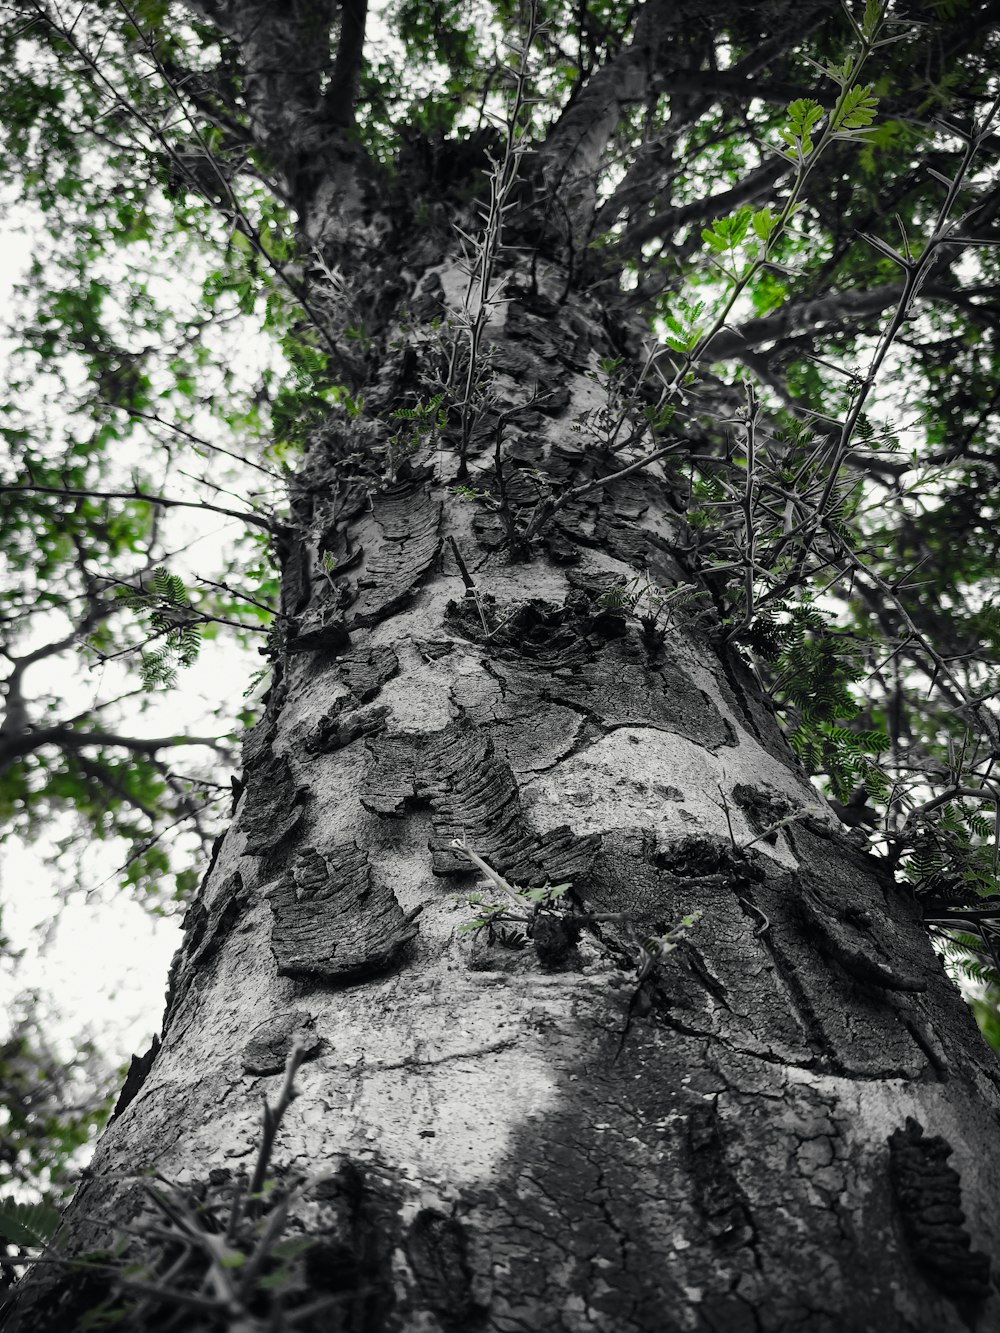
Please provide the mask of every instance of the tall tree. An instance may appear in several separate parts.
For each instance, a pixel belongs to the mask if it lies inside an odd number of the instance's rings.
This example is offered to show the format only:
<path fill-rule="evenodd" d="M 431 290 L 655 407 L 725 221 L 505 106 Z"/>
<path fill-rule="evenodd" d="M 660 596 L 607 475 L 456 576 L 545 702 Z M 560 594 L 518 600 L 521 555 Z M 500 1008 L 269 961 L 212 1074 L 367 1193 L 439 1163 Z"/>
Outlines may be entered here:
<path fill-rule="evenodd" d="M 993 431 L 995 296 L 996 9 L 986 2 L 834 9 L 823 3 L 461 6 L 405 0 L 368 24 L 364 3 L 207 0 L 190 8 L 91 2 L 69 15 L 38 2 L 8 34 L 14 159 L 57 211 L 60 182 L 85 226 L 84 261 L 103 245 L 93 221 L 122 209 L 149 237 L 164 207 L 225 258 L 205 282 L 249 315 L 262 286 L 291 371 L 263 419 L 288 470 L 284 506 L 209 502 L 264 532 L 281 567 L 265 709 L 247 739 L 235 811 L 188 913 L 159 1041 L 134 1065 L 86 1182 L 4 1327 L 725 1330 L 958 1329 L 1000 1320 L 991 1262 L 1000 1233 L 997 1064 L 933 949 L 930 932 L 990 961 L 998 732 L 988 655 L 996 644 Z M 3 489 L 9 513 L 72 511 L 68 556 L 86 584 L 95 525 L 164 508 L 143 481 L 98 485 L 87 448 L 48 462 L 20 438 L 22 466 Z M 145 624 L 148 683 L 193 656 L 201 613 L 144 533 L 113 606 L 107 569 L 85 603 Z M 153 413 L 134 341 L 150 293 L 107 314 L 104 286 L 60 308 L 103 393 L 102 423 L 118 433 Z M 122 173 L 99 201 L 77 182 L 98 159 Z M 11 1206 L 5 1234 L 28 1243 L 48 1227 Z M 172 346 L 202 333 L 147 316 Z M 45 742 L 63 755 L 81 750 L 68 727 Z M 165 400 L 193 387 L 184 357 Z M 824 778 L 843 823 L 809 783 Z"/>

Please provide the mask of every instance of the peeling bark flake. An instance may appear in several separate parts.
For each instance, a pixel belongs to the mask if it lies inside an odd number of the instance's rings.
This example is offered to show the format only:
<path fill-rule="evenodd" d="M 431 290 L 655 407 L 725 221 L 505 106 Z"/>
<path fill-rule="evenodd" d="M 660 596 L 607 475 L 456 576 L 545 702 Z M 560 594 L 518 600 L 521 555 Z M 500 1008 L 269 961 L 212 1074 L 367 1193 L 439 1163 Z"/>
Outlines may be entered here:
<path fill-rule="evenodd" d="M 986 1254 L 971 1249 L 971 1239 L 964 1226 L 965 1216 L 961 1206 L 961 1182 L 959 1174 L 946 1162 L 953 1150 L 942 1136 L 924 1136 L 924 1128 L 913 1118 L 907 1116 L 904 1129 L 897 1129 L 889 1136 L 890 1176 L 904 1231 L 917 1267 L 930 1282 L 957 1302 L 979 1302 L 990 1294 L 990 1261 Z"/>
<path fill-rule="evenodd" d="M 306 1011 L 297 1010 L 288 1013 L 277 1015 L 256 1028 L 244 1046 L 242 1059 L 243 1069 L 247 1074 L 262 1075 L 277 1074 L 283 1072 L 294 1041 L 298 1039 L 307 1059 L 318 1053 L 321 1043 L 317 1035 L 311 1030 L 312 1018 Z"/>
<path fill-rule="evenodd" d="M 168 978 L 167 999 L 162 1029 L 165 1034 L 175 1014 L 179 1009 L 194 979 L 203 974 L 204 969 L 247 908 L 248 900 L 240 873 L 234 870 L 223 882 L 210 908 L 206 908 L 203 899 L 206 876 L 198 895 L 193 901 L 183 919 L 184 943 L 172 961 Z"/>
<path fill-rule="evenodd" d="M 386 817 L 401 817 L 411 801 L 426 800 L 430 803 L 433 833 L 430 843 L 433 873 L 440 876 L 468 873 L 468 860 L 450 846 L 454 839 L 462 838 L 495 868 L 524 885 L 573 881 L 587 874 L 600 846 L 599 834 L 577 835 L 566 825 L 538 835 L 522 810 L 519 789 L 509 764 L 497 756 L 491 737 L 459 725 L 433 733 L 378 737 L 368 741 L 372 761 L 361 787 L 360 800 L 367 810 Z"/>
<path fill-rule="evenodd" d="M 395 963 L 404 945 L 416 934 L 416 926 L 405 916 L 392 890 L 376 881 L 366 852 L 353 843 L 331 846 L 322 853 L 311 847 L 302 848 L 296 857 L 291 874 L 282 876 L 267 892 L 273 915 L 271 948 L 281 974 L 337 983 L 360 981 Z"/>
<path fill-rule="evenodd" d="M 754 1229 L 747 1200 L 726 1161 L 716 1106 L 712 1104 L 694 1109 L 688 1120 L 688 1145 L 690 1152 L 695 1201 L 713 1243 L 717 1248 L 730 1249 L 753 1243 Z"/>
<path fill-rule="evenodd" d="M 246 836 L 246 852 L 250 855 L 263 855 L 278 845 L 297 825 L 301 817 L 301 799 L 305 792 L 295 784 L 290 765 L 286 757 L 269 750 L 250 767 L 247 778 L 247 796 L 240 828 Z"/>
<path fill-rule="evenodd" d="M 438 555 L 441 543 L 439 532 L 442 508 L 441 501 L 432 497 L 423 481 L 404 481 L 395 483 L 381 492 L 374 501 L 374 516 L 382 538 L 381 545 L 370 556 L 367 567 L 358 584 L 360 595 L 352 610 L 351 625 L 371 627 L 404 605 Z"/>
<path fill-rule="evenodd" d="M 120 1115 L 138 1094 L 152 1066 L 161 1045 L 159 1037 L 154 1035 L 149 1049 L 142 1055 L 133 1055 L 126 1078 L 112 1113 L 112 1119 Z"/>

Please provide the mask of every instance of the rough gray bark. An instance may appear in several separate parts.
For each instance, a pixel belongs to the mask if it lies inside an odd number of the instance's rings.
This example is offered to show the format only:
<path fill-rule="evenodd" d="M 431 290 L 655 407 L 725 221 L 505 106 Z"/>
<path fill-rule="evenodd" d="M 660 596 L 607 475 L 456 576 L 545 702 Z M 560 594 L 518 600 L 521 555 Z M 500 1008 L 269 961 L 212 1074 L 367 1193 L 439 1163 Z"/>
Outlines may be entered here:
<path fill-rule="evenodd" d="M 272 1096 L 294 1034 L 308 1034 L 309 1054 L 276 1146 L 278 1168 L 332 1173 L 295 1225 L 315 1237 L 314 1288 L 352 1296 L 322 1328 L 434 1330 L 946 1330 L 998 1326 L 1000 1305 L 988 1271 L 998 1232 L 996 1063 L 928 945 L 911 903 L 829 817 L 794 763 L 748 672 L 682 616 L 660 643 L 598 602 L 601 589 L 641 572 L 666 589 L 691 577 L 675 548 L 682 528 L 668 477 L 640 471 L 559 512 L 530 561 L 512 562 L 496 515 L 453 491 L 454 455 L 415 456 L 372 493 L 349 473 L 356 424 L 316 445 L 299 482 L 298 558 L 286 560 L 286 601 L 297 613 L 264 718 L 246 743 L 246 790 L 186 924 L 186 943 L 174 966 L 161 1049 L 107 1131 L 69 1222 L 78 1246 L 98 1243 L 95 1216 L 123 1221 L 136 1205 L 135 1174 L 152 1167 L 172 1180 L 217 1182 L 247 1163 L 257 1137 L 261 1093 Z M 553 394 L 547 415 L 529 408 L 501 447 L 504 486 L 515 513 L 533 506 L 540 473 L 555 487 L 619 468 L 578 427 L 602 397 L 594 362 L 607 351 L 597 304 L 517 289 L 493 332 L 497 380 L 510 405 L 530 397 L 532 376 Z M 543 926 L 520 948 L 457 933 L 472 910 L 453 898 L 478 882 L 455 837 L 518 886 L 572 881 L 570 921 Z M 637 942 L 701 911 L 685 942 L 637 985 Z M 445 312 L 455 276 L 446 259 L 405 303 L 424 323 Z M 10 1327 L 66 1328 L 57 1304 Z M 791 812 L 803 817 L 743 852 L 762 829 Z M 319 575 L 318 548 L 337 556 L 331 578 Z M 562 275 L 541 264 L 542 286 L 557 290 Z M 588 922 L 588 914 L 630 914 L 630 922 Z"/>
<path fill-rule="evenodd" d="M 492 406 L 470 448 L 471 482 L 490 502 L 459 494 L 454 434 L 380 472 L 393 409 L 430 397 L 440 322 L 460 310 L 466 285 L 438 213 L 418 232 L 389 212 L 350 241 L 369 266 L 365 296 L 376 333 L 360 419 L 341 420 L 315 440 L 292 492 L 293 523 L 282 551 L 287 632 L 264 716 L 245 744 L 245 791 L 186 921 L 185 944 L 173 966 L 161 1046 L 135 1068 L 59 1242 L 72 1252 L 101 1245 L 141 1209 L 141 1172 L 224 1192 L 253 1163 L 262 1095 L 273 1100 L 294 1041 L 308 1054 L 274 1149 L 277 1175 L 326 1173 L 288 1224 L 315 1241 L 305 1263 L 310 1296 L 337 1300 L 306 1329 L 630 1333 L 896 1329 L 919 1333 L 1000 1327 L 1000 1303 L 989 1266 L 1000 1239 L 997 1062 L 931 950 L 914 905 L 833 820 L 793 760 L 753 676 L 713 635 L 713 618 L 678 615 L 662 637 L 602 604 L 601 593 L 638 575 L 666 590 L 700 579 L 685 563 L 682 491 L 659 465 L 611 482 L 557 509 L 527 553 L 507 538 L 544 501 L 623 468 L 632 455 L 603 450 L 592 428 L 607 393 L 597 362 L 624 347 L 601 305 L 529 213 L 504 303 L 490 327 Z M 459 899 L 479 883 L 456 839 L 517 887 L 571 882 L 565 915 L 540 917 L 525 939 L 458 931 L 473 911 Z M 26 1287 L 8 1329 L 70 1329 L 95 1293 L 75 1279 Z M 311 239 L 341 235 L 321 205 L 334 191 L 321 172 L 302 213 Z M 642 945 L 700 911 L 679 948 L 648 967 Z M 216 6 L 231 26 L 254 6 Z"/>

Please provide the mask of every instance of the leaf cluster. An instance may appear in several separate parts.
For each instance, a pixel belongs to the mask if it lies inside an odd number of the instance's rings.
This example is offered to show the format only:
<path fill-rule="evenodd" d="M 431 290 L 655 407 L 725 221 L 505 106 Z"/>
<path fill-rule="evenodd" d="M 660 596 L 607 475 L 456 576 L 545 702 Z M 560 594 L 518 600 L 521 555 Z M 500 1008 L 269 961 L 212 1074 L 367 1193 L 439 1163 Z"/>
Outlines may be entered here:
<path fill-rule="evenodd" d="M 149 642 L 159 641 L 156 647 L 141 653 L 141 671 L 143 683 L 147 689 L 175 684 L 178 667 L 190 667 L 197 659 L 201 644 L 201 630 L 194 616 L 190 599 L 182 579 L 160 565 L 152 570 L 147 584 L 137 589 L 117 587 L 114 593 L 121 607 L 145 613 L 150 627 Z"/>

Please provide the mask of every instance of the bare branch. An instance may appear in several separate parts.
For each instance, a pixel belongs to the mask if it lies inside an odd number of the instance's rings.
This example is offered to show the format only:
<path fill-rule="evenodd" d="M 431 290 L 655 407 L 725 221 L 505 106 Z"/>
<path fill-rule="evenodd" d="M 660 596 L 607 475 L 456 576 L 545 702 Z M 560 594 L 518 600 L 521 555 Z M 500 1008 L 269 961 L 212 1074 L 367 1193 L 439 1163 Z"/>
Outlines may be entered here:
<path fill-rule="evenodd" d="M 0 496 L 8 494 L 47 494 L 75 498 L 136 500 L 165 508 L 180 507 L 204 510 L 237 519 L 272 533 L 283 533 L 283 526 L 251 511 L 238 511 L 202 501 L 186 501 L 175 498 L 155 495 L 137 490 L 95 490 L 79 488 L 52 487 L 33 484 L 0 485 Z"/>
<path fill-rule="evenodd" d="M 42 727 L 15 735 L 0 743 L 0 772 L 4 771 L 18 760 L 46 745 L 68 750 L 79 750 L 95 746 L 103 748 L 119 748 L 152 757 L 162 749 L 185 746 L 204 746 L 224 754 L 227 748 L 218 737 L 187 736 L 182 734 L 155 738 L 141 738 L 122 736 L 116 733 L 100 731 L 77 731 L 64 724 L 50 727 Z"/>
<path fill-rule="evenodd" d="M 652 238 L 668 236 L 682 227 L 694 225 L 724 216 L 743 204 L 760 199 L 770 197 L 777 182 L 791 171 L 790 163 L 775 156 L 762 164 L 729 190 L 706 196 L 675 208 L 668 208 L 645 218 L 638 218 L 628 226 L 619 249 L 633 251 Z M 613 209 L 616 195 L 605 208 Z"/>

